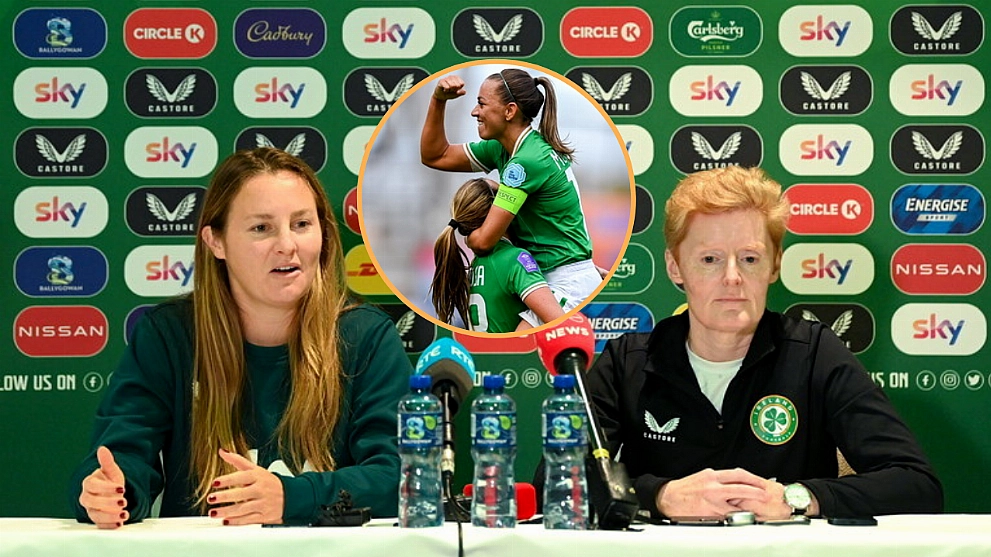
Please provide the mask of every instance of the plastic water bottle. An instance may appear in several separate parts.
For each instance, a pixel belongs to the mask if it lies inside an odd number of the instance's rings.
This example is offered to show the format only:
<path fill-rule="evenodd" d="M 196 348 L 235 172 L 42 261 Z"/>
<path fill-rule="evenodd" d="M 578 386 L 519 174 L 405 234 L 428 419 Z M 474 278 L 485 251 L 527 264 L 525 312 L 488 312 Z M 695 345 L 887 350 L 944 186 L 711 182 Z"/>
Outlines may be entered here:
<path fill-rule="evenodd" d="M 473 401 L 471 412 L 472 452 L 474 463 L 474 483 L 471 508 L 472 524 L 476 526 L 495 528 L 512 528 L 516 526 L 517 512 L 514 475 L 514 462 L 516 451 L 516 403 L 504 393 L 505 377 L 497 375 L 487 375 L 483 381 L 484 392 Z"/>
<path fill-rule="evenodd" d="M 440 465 L 442 440 L 440 434 L 442 415 L 442 407 L 438 398 L 430 393 L 431 377 L 422 375 L 410 376 L 411 392 L 400 399 L 398 406 L 398 433 L 401 468 L 398 515 L 400 527 L 413 528 L 441 526 L 444 521 Z"/>
<path fill-rule="evenodd" d="M 553 378 L 554 391 L 542 404 L 542 414 L 543 448 L 545 461 L 545 472 L 543 520 L 545 529 L 562 529 L 583 530 L 588 528 L 587 482 L 584 462 L 587 448 L 585 408 L 582 399 L 574 392 L 575 378 L 570 375 L 558 375 Z"/>

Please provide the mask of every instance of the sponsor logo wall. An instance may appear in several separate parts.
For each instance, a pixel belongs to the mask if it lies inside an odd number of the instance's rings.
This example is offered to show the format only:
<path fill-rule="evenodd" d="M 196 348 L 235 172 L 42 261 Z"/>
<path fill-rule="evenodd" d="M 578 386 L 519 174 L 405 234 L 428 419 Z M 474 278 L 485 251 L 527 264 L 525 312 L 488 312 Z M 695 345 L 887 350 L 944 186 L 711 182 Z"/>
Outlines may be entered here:
<path fill-rule="evenodd" d="M 17 481 L 0 477 L 0 515 L 67 515 L 61 482 L 86 448 L 92 416 L 136 320 L 149 306 L 192 289 L 194 228 L 212 168 L 234 149 L 273 145 L 303 158 L 320 174 L 341 224 L 350 287 L 390 315 L 412 360 L 435 338 L 451 335 L 474 353 L 480 374 L 506 374 L 522 420 L 535 423 L 548 383 L 531 338 L 488 340 L 439 329 L 401 304 L 373 265 L 360 236 L 356 188 L 364 151 L 380 118 L 408 91 L 436 71 L 465 61 L 496 58 L 532 62 L 566 76 L 602 105 L 626 142 L 637 183 L 633 236 L 612 278 L 586 312 L 596 328 L 596 350 L 623 332 L 646 331 L 684 304 L 684 295 L 665 278 L 662 231 L 664 202 L 675 182 L 687 173 L 734 164 L 763 166 L 784 188 L 792 206 L 780 278 L 769 294 L 771 309 L 825 323 L 858 357 L 916 432 L 943 478 L 950 512 L 991 512 L 991 490 L 981 476 L 960 469 L 959 461 L 991 461 L 991 441 L 979 419 L 991 405 L 991 352 L 987 340 L 987 263 L 991 234 L 985 224 L 991 171 L 986 164 L 991 112 L 986 83 L 991 54 L 986 42 L 988 10 L 977 3 L 876 1 L 820 4 L 776 0 L 704 5 L 675 3 L 645 8 L 550 0 L 526 8 L 518 2 L 393 6 L 348 0 L 326 7 L 303 1 L 260 1 L 241 6 L 164 0 L 142 7 L 83 1 L 49 9 L 18 0 L 5 8 L 10 36 L 0 46 L 8 81 L 0 91 L 1 176 L 0 205 L 6 209 L 2 267 L 8 269 L 0 305 L 6 337 L 0 340 L 0 444 L 21 449 L 0 454 L 0 468 L 26 470 Z M 526 477 L 540 457 L 537 441 L 522 439 L 517 471 Z M 466 450 L 457 468 L 466 483 L 471 469 Z"/>

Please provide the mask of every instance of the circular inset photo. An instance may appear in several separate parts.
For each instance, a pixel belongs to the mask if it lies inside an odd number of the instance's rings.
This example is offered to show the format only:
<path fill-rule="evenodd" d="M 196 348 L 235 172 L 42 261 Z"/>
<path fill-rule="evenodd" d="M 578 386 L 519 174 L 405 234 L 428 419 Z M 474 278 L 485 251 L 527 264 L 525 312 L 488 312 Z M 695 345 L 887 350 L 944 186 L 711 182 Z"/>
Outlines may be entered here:
<path fill-rule="evenodd" d="M 597 102 L 570 80 L 546 68 L 514 60 L 481 60 L 449 67 L 426 78 L 401 97 L 385 115 L 369 141 L 359 178 L 358 203 L 361 232 L 371 259 L 386 283 L 411 309 L 442 327 L 484 335 L 515 336 L 558 323 L 578 310 L 601 290 L 620 261 L 632 231 L 635 180 L 631 164 L 619 132 Z"/>

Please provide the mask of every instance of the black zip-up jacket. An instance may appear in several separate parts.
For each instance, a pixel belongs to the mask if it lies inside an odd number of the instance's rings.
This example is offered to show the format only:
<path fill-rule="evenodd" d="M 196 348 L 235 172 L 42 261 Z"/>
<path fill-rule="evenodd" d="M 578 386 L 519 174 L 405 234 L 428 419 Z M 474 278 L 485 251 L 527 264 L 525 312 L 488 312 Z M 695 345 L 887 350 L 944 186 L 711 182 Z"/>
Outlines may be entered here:
<path fill-rule="evenodd" d="M 727 389 L 721 415 L 701 391 L 689 362 L 685 345 L 689 328 L 688 312 L 662 320 L 651 333 L 627 334 L 608 343 L 588 374 L 588 388 L 613 455 L 622 444 L 621 457 L 635 486 L 641 508 L 657 516 L 656 495 L 664 483 L 708 468 L 727 469 L 738 467 L 784 484 L 800 481 L 816 495 L 822 516 L 854 516 L 943 512 L 943 488 L 923 451 L 882 390 L 874 384 L 863 366 L 827 326 L 766 311 L 759 323 L 741 367 Z M 857 474 L 838 478 L 837 451 L 838 447 Z"/>

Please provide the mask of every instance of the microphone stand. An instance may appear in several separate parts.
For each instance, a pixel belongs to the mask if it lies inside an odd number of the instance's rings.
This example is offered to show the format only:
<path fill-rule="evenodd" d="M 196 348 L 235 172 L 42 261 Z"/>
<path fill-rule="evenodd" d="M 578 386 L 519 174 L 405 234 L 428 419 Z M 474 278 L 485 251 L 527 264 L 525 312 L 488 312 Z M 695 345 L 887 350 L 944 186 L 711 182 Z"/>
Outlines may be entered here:
<path fill-rule="evenodd" d="M 451 408 L 452 404 L 458 404 L 453 399 L 450 388 L 445 388 L 442 393 L 442 403 L 443 409 L 442 424 L 443 446 L 441 458 L 441 465 L 442 487 L 444 491 L 444 506 L 443 510 L 446 521 L 451 518 L 457 523 L 458 531 L 458 557 L 464 557 L 462 522 L 469 518 L 457 499 L 453 487 L 453 483 L 455 463 L 453 423 Z"/>
<path fill-rule="evenodd" d="M 612 460 L 603 440 L 604 436 L 599 426 L 591 399 L 586 389 L 583 371 L 587 363 L 585 355 L 576 350 L 568 350 L 560 354 L 556 360 L 559 370 L 575 370 L 576 385 L 587 412 L 592 454 L 598 472 L 598 476 L 588 475 L 589 493 L 597 516 L 598 530 L 622 530 L 628 527 L 638 511 L 639 503 L 624 464 Z"/>

